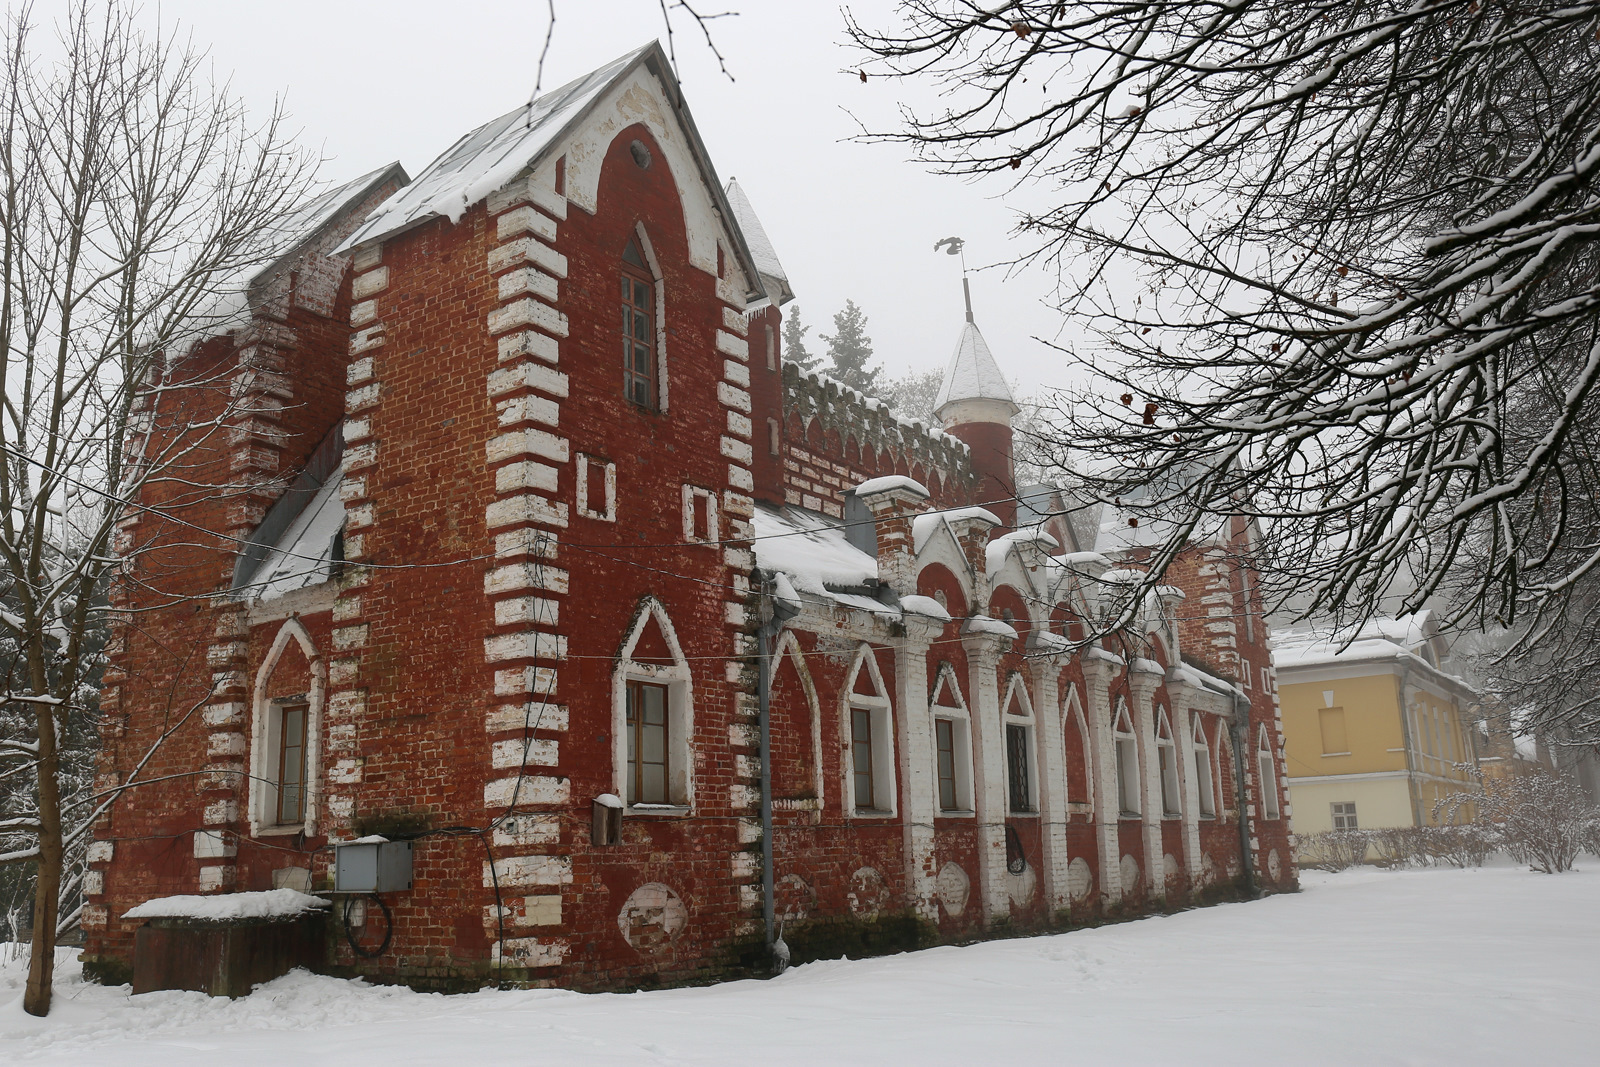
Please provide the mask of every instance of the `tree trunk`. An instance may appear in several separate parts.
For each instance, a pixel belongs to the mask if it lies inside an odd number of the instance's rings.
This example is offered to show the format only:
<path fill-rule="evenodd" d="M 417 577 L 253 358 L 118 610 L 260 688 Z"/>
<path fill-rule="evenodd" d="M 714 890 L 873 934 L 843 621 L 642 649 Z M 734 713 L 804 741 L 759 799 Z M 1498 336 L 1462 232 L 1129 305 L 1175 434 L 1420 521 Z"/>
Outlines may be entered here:
<path fill-rule="evenodd" d="M 23 1005 L 25 1012 L 35 1016 L 47 1016 L 51 1006 L 60 886 L 64 851 L 60 807 L 55 704 L 35 704 L 38 726 L 39 752 L 38 778 L 39 852 L 35 893 L 30 965 Z"/>

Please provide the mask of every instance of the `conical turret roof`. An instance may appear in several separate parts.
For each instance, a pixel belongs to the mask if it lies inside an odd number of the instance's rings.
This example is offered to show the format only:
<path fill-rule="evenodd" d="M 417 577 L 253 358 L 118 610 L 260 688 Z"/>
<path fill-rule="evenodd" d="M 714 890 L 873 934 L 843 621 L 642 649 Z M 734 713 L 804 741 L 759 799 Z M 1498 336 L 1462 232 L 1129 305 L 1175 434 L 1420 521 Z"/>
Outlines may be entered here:
<path fill-rule="evenodd" d="M 984 399 L 1001 401 L 1009 405 L 1011 414 L 1016 414 L 1020 409 L 1000 368 L 979 329 L 969 316 L 948 364 L 935 403 L 936 412 L 953 401 Z"/>

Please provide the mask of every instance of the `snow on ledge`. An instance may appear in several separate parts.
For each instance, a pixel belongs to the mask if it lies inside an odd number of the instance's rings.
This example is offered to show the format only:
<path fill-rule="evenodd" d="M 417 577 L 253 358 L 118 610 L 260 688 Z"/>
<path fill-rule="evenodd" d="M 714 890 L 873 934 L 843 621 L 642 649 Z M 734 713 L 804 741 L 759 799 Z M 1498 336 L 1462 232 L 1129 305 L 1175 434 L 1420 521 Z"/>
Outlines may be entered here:
<path fill-rule="evenodd" d="M 926 498 L 931 496 L 929 490 L 920 483 L 906 476 L 891 475 L 867 479 L 856 487 L 855 492 L 858 497 L 896 490 L 902 490 L 912 492 Z"/>
<path fill-rule="evenodd" d="M 281 887 L 270 891 L 244 892 L 205 896 L 180 895 L 151 899 L 124 913 L 124 919 L 156 919 L 160 918 L 189 919 L 222 922 L 230 920 L 288 918 L 329 907 L 329 900 Z"/>
<path fill-rule="evenodd" d="M 920 595 L 908 595 L 900 597 L 900 604 L 903 612 L 924 616 L 947 623 L 953 620 L 948 611 L 933 598 Z"/>
<path fill-rule="evenodd" d="M 1001 620 L 983 615 L 974 615 L 967 620 L 966 631 L 970 633 L 983 633 L 1001 636 L 1015 640 L 1018 635 L 1016 630 L 1010 625 Z"/>

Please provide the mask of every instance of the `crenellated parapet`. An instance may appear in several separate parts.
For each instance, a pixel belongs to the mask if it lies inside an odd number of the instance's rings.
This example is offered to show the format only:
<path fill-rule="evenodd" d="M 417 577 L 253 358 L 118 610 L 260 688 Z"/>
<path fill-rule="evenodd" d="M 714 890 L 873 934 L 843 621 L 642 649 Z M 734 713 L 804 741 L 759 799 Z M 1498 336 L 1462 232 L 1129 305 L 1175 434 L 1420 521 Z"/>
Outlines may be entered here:
<path fill-rule="evenodd" d="M 847 490 L 867 478 L 899 473 L 924 481 L 937 502 L 954 495 L 963 498 L 977 485 L 966 443 L 923 421 L 900 417 L 883 401 L 867 396 L 827 376 L 804 370 L 790 361 L 783 366 L 783 412 L 789 430 L 785 463 L 785 486 L 788 502 L 838 516 Z"/>

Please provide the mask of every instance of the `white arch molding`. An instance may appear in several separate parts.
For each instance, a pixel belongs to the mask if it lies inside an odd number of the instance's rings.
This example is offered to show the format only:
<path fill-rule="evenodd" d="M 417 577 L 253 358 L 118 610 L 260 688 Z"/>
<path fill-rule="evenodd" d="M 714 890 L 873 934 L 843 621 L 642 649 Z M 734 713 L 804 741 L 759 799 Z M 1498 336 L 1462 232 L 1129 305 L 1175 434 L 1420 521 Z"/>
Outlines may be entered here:
<path fill-rule="evenodd" d="M 693 735 L 693 702 L 692 675 L 675 629 L 663 603 L 654 596 L 647 596 L 639 604 L 622 643 L 612 677 L 613 792 L 620 797 L 627 797 L 627 734 L 626 717 L 627 683 L 631 680 L 648 682 L 666 687 L 668 710 L 668 792 L 672 806 L 685 812 L 692 810 L 694 795 L 693 761 L 690 740 Z M 634 662 L 633 655 L 645 628 L 652 619 L 656 622 L 673 662 L 669 665 Z"/>
<path fill-rule="evenodd" d="M 252 723 L 249 767 L 248 810 L 251 834 L 301 831 L 307 836 L 316 836 L 322 791 L 322 740 L 326 684 L 326 665 L 297 614 L 284 621 L 257 672 L 252 691 Z M 276 749 L 279 707 L 266 695 L 272 675 L 292 639 L 297 643 L 308 664 L 311 689 L 307 694 L 305 814 L 304 823 L 282 827 L 276 823 L 277 784 Z"/>
<path fill-rule="evenodd" d="M 815 687 L 804 658 L 804 653 L 793 630 L 785 628 L 777 640 L 771 662 L 771 676 L 774 680 L 786 655 L 794 667 L 807 703 L 810 719 L 812 754 L 813 786 L 818 805 L 813 817 L 820 821 L 824 798 L 825 779 L 822 754 L 822 721 L 820 704 Z"/>

